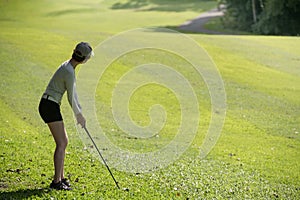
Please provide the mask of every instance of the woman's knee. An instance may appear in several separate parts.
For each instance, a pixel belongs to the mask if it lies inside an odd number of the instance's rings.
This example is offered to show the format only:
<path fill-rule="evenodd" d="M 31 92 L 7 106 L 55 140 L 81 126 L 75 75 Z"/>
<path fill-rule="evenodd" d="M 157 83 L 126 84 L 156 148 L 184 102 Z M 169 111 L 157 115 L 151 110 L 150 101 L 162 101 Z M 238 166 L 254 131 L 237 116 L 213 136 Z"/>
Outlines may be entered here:
<path fill-rule="evenodd" d="M 62 137 L 64 138 L 60 138 L 57 142 L 56 140 L 56 145 L 57 147 L 62 149 L 66 149 L 66 148 L 68 144 L 68 137 Z"/>
<path fill-rule="evenodd" d="M 64 127 L 64 126 L 63 122 L 52 122 L 54 123 L 49 123 L 48 125 L 56 143 L 57 148 L 65 150 L 64 149 L 67 147 L 68 143 L 68 138 L 66 130 Z"/>

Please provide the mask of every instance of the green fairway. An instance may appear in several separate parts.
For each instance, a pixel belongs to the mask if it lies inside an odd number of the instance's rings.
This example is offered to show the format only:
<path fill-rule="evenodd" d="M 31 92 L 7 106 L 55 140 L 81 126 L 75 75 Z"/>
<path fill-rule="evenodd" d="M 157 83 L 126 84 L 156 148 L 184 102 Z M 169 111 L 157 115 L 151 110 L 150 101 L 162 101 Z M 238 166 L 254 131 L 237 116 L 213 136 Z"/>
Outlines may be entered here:
<path fill-rule="evenodd" d="M 206 51 L 216 65 L 222 77 L 226 93 L 226 118 L 220 137 L 211 152 L 204 159 L 198 156 L 212 116 L 210 93 L 205 81 L 181 55 L 149 48 L 133 51 L 114 60 L 104 72 L 95 92 L 95 106 L 99 124 L 109 139 L 121 149 L 137 153 L 147 153 L 164 147 L 175 137 L 181 123 L 180 101 L 171 89 L 155 83 L 144 85 L 133 92 L 128 107 L 131 118 L 138 127 L 151 125 L 150 108 L 158 103 L 165 109 L 165 125 L 160 132 L 147 139 L 142 139 L 126 133 L 114 120 L 111 108 L 114 88 L 118 81 L 130 73 L 135 67 L 148 63 L 159 63 L 174 69 L 185 77 L 193 88 L 199 106 L 200 120 L 195 137 L 183 155 L 173 163 L 158 170 L 145 173 L 134 173 L 118 170 L 111 165 L 111 169 L 121 188 L 129 188 L 129 191 L 118 190 L 105 167 L 81 132 L 77 132 L 72 112 L 65 96 L 61 108 L 69 139 L 65 163 L 65 169 L 74 191 L 53 191 L 48 188 L 53 176 L 53 153 L 55 144 L 48 128 L 40 118 L 37 108 L 41 97 L 52 75 L 60 64 L 69 58 L 76 43 L 87 40 L 94 47 L 118 33 L 141 27 L 175 27 L 216 6 L 216 0 L 190 0 L 186 1 L 174 0 L 107 0 L 91 1 L 68 0 L 64 1 L 0 0 L 0 7 L 0 98 L 0 199 L 300 199 L 300 37 L 249 36 L 187 34 Z M 156 74 L 138 73 L 134 76 L 147 80 L 153 78 Z M 89 62 L 78 69 L 79 74 L 89 67 Z M 109 155 L 109 149 L 99 147 L 105 155 Z M 120 155 L 113 154 L 116 159 Z"/>

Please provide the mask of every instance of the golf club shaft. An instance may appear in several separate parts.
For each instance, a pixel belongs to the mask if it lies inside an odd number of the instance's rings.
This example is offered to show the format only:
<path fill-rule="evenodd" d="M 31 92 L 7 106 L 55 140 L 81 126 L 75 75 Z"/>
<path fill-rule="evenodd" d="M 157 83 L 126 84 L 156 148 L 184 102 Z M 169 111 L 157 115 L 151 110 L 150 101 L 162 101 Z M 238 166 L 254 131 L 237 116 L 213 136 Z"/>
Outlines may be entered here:
<path fill-rule="evenodd" d="M 84 127 L 84 129 L 91 140 L 93 144 L 101 158 L 109 172 L 115 183 L 118 188 L 119 190 L 120 188 L 118 184 L 111 171 L 102 155 L 99 150 L 93 139 L 90 134 L 86 127 Z"/>

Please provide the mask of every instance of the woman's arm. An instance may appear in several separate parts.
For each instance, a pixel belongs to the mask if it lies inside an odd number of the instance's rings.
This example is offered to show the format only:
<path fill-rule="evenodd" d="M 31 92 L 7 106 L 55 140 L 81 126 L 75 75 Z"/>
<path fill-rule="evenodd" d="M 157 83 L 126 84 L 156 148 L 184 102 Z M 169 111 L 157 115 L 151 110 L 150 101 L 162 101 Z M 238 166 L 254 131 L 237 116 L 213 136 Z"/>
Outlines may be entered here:
<path fill-rule="evenodd" d="M 77 93 L 76 89 L 76 85 L 75 76 L 68 76 L 68 77 L 66 80 L 66 86 L 68 98 L 68 101 L 76 117 L 77 121 L 77 123 L 81 125 L 82 127 L 86 127 L 85 126 L 86 121 L 82 114 L 82 110 L 80 105 L 79 102 Z"/>

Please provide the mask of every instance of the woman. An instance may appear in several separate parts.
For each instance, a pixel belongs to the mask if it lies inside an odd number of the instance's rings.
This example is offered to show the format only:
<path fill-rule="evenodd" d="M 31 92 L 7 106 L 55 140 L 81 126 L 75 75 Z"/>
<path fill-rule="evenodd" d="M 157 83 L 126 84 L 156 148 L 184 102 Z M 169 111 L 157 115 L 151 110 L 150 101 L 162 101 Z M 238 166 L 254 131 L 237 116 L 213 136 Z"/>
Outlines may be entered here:
<path fill-rule="evenodd" d="M 87 42 L 82 42 L 77 44 L 73 52 L 71 59 L 63 63 L 54 74 L 47 87 L 45 92 L 42 97 L 39 106 L 39 113 L 43 120 L 48 126 L 52 134 L 56 144 L 56 148 L 54 154 L 54 165 L 55 171 L 54 178 L 51 184 L 50 183 L 50 188 L 61 190 L 71 190 L 70 184 L 68 180 L 64 177 L 64 166 L 65 150 L 68 143 L 68 139 L 67 135 L 60 110 L 60 105 L 63 94 L 67 91 L 68 100 L 70 105 L 72 108 L 77 120 L 77 123 L 84 127 L 85 127 L 86 121 L 82 114 L 76 91 L 75 80 L 75 69 L 78 65 L 86 62 L 93 54 L 92 48 Z"/>

